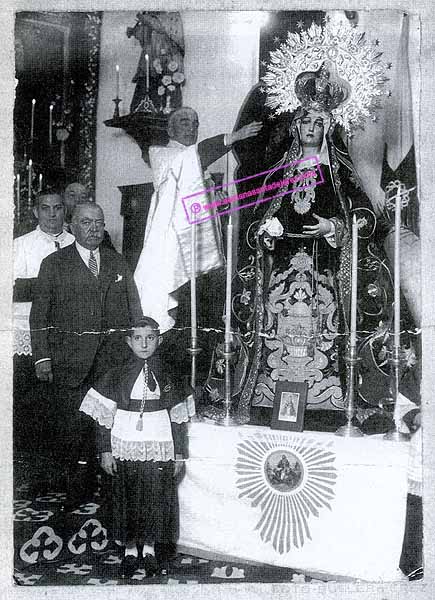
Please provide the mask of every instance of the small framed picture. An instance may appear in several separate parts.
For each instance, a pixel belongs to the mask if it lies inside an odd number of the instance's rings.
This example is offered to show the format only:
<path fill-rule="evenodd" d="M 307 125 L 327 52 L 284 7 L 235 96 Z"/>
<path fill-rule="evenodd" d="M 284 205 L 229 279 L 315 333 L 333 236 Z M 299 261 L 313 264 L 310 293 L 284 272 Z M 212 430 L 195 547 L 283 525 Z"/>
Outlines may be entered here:
<path fill-rule="evenodd" d="M 307 397 L 308 385 L 306 382 L 296 382 L 278 381 L 276 385 L 271 424 L 271 428 L 293 431 L 303 431 L 304 417 Z"/>

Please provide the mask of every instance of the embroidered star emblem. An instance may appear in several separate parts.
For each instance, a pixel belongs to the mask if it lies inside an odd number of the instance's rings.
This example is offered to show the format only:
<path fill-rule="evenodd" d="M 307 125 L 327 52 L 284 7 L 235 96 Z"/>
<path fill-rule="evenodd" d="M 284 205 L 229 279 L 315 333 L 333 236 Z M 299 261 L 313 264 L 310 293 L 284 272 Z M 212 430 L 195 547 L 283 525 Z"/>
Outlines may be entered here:
<path fill-rule="evenodd" d="M 390 62 L 388 63 L 387 64 L 387 69 L 391 69 L 392 67 L 392 63 Z"/>
<path fill-rule="evenodd" d="M 278 44 L 280 41 L 279 37 L 277 36 L 276 35 L 273 39 L 274 43 Z"/>
<path fill-rule="evenodd" d="M 374 43 L 374 45 L 378 46 L 380 42 L 379 41 L 378 39 L 375 39 L 373 43 Z"/>
<path fill-rule="evenodd" d="M 301 28 L 302 30 L 304 26 L 304 22 L 301 20 L 300 19 L 297 23 L 297 28 L 301 30 Z"/>

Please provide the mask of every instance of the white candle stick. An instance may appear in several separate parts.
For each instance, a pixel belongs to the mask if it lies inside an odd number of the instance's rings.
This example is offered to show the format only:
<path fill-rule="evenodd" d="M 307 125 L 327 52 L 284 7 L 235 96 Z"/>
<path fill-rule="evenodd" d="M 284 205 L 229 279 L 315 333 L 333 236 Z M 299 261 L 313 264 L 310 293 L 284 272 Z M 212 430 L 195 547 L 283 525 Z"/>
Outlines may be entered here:
<path fill-rule="evenodd" d="M 16 178 L 16 194 L 17 220 L 19 223 L 20 219 L 20 173 L 17 173 Z"/>
<path fill-rule="evenodd" d="M 191 228 L 191 328 L 192 348 L 196 348 L 197 342 L 197 310 L 196 287 L 196 225 L 192 223 Z"/>
<path fill-rule="evenodd" d="M 120 72 L 119 66 L 117 63 L 116 68 L 116 98 L 119 99 L 120 87 L 119 70 Z"/>
<path fill-rule="evenodd" d="M 149 92 L 149 55 L 147 54 L 145 55 L 146 69 L 146 90 L 148 94 Z"/>
<path fill-rule="evenodd" d="M 233 235 L 233 230 L 232 215 L 230 215 L 227 230 L 227 245 L 226 268 L 226 307 L 225 330 L 225 343 L 227 350 L 231 342 L 231 315 L 232 293 L 232 263 L 233 265 L 232 257 Z"/>
<path fill-rule="evenodd" d="M 53 119 L 53 104 L 51 103 L 49 107 L 49 145 L 52 145 L 52 139 Z"/>
<path fill-rule="evenodd" d="M 31 142 L 33 142 L 34 134 L 34 126 L 35 110 L 36 100 L 32 98 L 31 120 L 30 134 L 30 138 Z"/>
<path fill-rule="evenodd" d="M 28 202 L 29 208 L 31 207 L 32 203 L 32 178 L 33 180 L 32 167 L 33 163 L 32 159 L 29 159 L 28 168 Z"/>
<path fill-rule="evenodd" d="M 350 347 L 355 349 L 356 345 L 357 315 L 357 301 L 358 259 L 358 228 L 356 216 L 354 213 L 352 224 L 352 262 L 351 285 L 351 313 L 350 336 Z"/>
<path fill-rule="evenodd" d="M 400 240 L 401 218 L 401 206 L 400 189 L 399 189 L 396 196 L 395 203 L 395 224 L 394 247 L 394 348 L 400 348 Z"/>
<path fill-rule="evenodd" d="M 42 186 L 43 176 L 41 172 L 39 175 L 39 184 L 38 189 L 40 193 L 42 190 Z"/>

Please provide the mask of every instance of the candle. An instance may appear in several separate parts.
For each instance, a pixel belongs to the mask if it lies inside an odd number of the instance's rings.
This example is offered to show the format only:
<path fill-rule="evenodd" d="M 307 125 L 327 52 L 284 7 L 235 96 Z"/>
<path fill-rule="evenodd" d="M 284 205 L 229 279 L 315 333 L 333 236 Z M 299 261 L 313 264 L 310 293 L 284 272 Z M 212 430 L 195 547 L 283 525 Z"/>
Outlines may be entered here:
<path fill-rule="evenodd" d="M 31 142 L 33 142 L 34 134 L 34 126 L 35 110 L 36 100 L 32 98 L 31 120 L 30 134 L 30 138 Z"/>
<path fill-rule="evenodd" d="M 50 103 L 49 108 L 49 144 L 52 145 L 52 137 L 53 119 L 53 105 L 54 104 Z"/>
<path fill-rule="evenodd" d="M 394 348 L 400 348 L 400 240 L 401 218 L 401 206 L 400 189 L 398 189 L 395 201 L 395 219 L 394 242 Z"/>
<path fill-rule="evenodd" d="M 120 88 L 119 71 L 119 66 L 117 63 L 116 68 L 116 98 L 119 99 Z"/>
<path fill-rule="evenodd" d="M 42 186 L 43 176 L 41 172 L 39 175 L 39 186 L 38 188 L 40 193 L 42 190 Z"/>
<path fill-rule="evenodd" d="M 149 55 L 147 54 L 145 55 L 146 69 L 146 90 L 148 94 L 149 92 Z"/>
<path fill-rule="evenodd" d="M 231 311 L 232 299 L 231 295 L 232 289 L 232 262 L 233 230 L 232 215 L 230 215 L 227 230 L 227 243 L 226 266 L 226 307 L 225 330 L 225 343 L 227 352 L 231 343 Z"/>
<path fill-rule="evenodd" d="M 357 301 L 358 259 L 358 228 L 356 216 L 354 213 L 352 224 L 352 261 L 351 284 L 351 315 L 350 338 L 350 347 L 355 349 L 356 345 L 357 314 Z"/>
<path fill-rule="evenodd" d="M 19 223 L 20 219 L 20 175 L 21 174 L 17 173 L 16 178 L 16 208 L 17 220 Z"/>
<path fill-rule="evenodd" d="M 33 165 L 32 159 L 29 159 L 28 166 L 28 205 L 30 209 L 32 205 L 32 181 L 33 177 L 32 172 L 32 163 Z"/>
<path fill-rule="evenodd" d="M 196 288 L 196 225 L 192 223 L 191 228 L 191 328 L 192 348 L 196 348 L 197 338 L 197 311 Z"/>

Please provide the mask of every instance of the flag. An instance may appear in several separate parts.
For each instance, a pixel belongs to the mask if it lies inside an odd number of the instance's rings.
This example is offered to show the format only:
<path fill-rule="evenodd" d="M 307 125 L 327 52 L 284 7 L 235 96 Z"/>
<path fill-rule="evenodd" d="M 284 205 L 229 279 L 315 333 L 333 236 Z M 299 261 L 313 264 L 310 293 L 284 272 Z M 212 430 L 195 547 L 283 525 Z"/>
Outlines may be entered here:
<path fill-rule="evenodd" d="M 162 147 L 152 146 L 149 152 L 155 191 L 152 197 L 145 233 L 143 248 L 134 275 L 141 301 L 143 314 L 152 317 L 159 323 L 162 333 L 172 328 L 175 323 L 175 310 L 178 306 L 177 290 L 189 280 L 191 275 L 191 226 L 188 221 L 182 201 L 183 197 L 205 189 L 202 172 L 196 146 L 186 147 L 176 142 L 170 142 L 168 146 Z M 223 265 L 222 245 L 219 224 L 214 218 L 196 225 L 196 275 L 206 273 Z"/>

